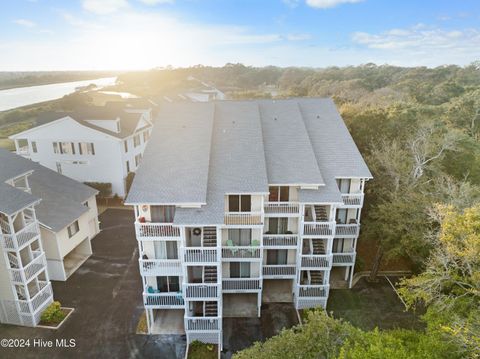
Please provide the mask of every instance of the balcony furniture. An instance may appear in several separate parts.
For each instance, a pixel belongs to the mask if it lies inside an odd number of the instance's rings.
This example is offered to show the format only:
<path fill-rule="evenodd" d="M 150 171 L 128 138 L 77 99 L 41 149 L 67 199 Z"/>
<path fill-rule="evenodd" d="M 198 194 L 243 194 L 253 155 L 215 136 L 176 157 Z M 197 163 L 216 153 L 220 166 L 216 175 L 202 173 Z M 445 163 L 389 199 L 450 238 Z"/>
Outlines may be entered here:
<path fill-rule="evenodd" d="M 235 246 L 232 240 L 227 240 L 227 247 L 231 247 L 229 248 L 233 256 L 238 250 L 234 248 Z"/>

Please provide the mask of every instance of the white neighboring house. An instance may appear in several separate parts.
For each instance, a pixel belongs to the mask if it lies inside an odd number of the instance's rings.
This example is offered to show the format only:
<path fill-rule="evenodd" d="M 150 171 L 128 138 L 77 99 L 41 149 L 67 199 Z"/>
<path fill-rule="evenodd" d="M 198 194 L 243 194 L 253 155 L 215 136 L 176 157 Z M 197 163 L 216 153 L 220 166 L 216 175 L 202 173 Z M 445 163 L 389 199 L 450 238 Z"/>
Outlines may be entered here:
<path fill-rule="evenodd" d="M 262 302 L 291 302 L 296 309 L 320 306 L 326 308 L 330 287 L 351 287 L 365 184 L 372 176 L 331 99 L 292 99 L 287 100 L 235 101 L 221 101 L 205 103 L 173 103 L 162 106 L 149 144 L 126 201 L 135 208 L 136 220 L 135 224 L 140 256 L 139 263 L 149 333 L 186 333 L 188 344 L 195 340 L 222 345 L 222 317 L 260 316 Z"/>
<path fill-rule="evenodd" d="M 91 241 L 99 232 L 98 212 L 95 197 L 98 191 L 90 187 L 62 175 L 36 163 L 4 150 L 0 150 L 0 163 L 2 163 L 2 169 L 13 169 L 17 168 L 28 169 L 30 175 L 24 180 L 12 180 L 14 185 L 41 200 L 35 207 L 36 218 L 39 224 L 41 245 L 45 253 L 49 279 L 53 280 L 64 281 L 80 267 L 92 255 Z"/>
<path fill-rule="evenodd" d="M 125 198 L 126 190 L 126 178 L 129 172 L 135 172 L 139 164 L 152 130 L 152 110 L 124 108 L 91 107 L 70 113 L 52 114 L 56 120 L 10 136 L 15 143 L 17 153 L 57 172 L 81 182 L 92 183 L 111 183 L 112 193 Z"/>

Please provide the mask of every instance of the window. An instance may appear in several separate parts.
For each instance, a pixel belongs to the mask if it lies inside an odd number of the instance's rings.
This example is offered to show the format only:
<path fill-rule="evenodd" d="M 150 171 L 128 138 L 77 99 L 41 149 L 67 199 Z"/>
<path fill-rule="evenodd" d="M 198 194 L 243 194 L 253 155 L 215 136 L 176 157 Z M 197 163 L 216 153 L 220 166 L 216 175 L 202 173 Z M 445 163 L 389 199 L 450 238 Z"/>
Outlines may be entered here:
<path fill-rule="evenodd" d="M 251 210 L 251 196 L 249 195 L 229 195 L 229 211 L 232 212 L 250 212 Z"/>
<path fill-rule="evenodd" d="M 269 187 L 269 201 L 272 202 L 288 202 L 289 200 L 289 187 L 287 186 L 273 186 Z"/>
<path fill-rule="evenodd" d="M 149 133 L 148 131 L 144 131 L 143 134 L 143 142 L 146 143 L 148 141 L 149 137 Z"/>
<path fill-rule="evenodd" d="M 269 230 L 270 234 L 285 234 L 288 230 L 288 218 L 269 218 Z"/>
<path fill-rule="evenodd" d="M 137 135 L 135 135 L 133 139 L 134 141 L 134 147 L 136 147 L 140 145 L 140 137 L 137 133 Z"/>
<path fill-rule="evenodd" d="M 228 232 L 228 239 L 232 241 L 234 245 L 239 246 L 249 246 L 251 245 L 251 241 L 252 233 L 251 229 L 229 229 Z"/>
<path fill-rule="evenodd" d="M 126 162 L 126 170 L 128 174 L 130 171 L 130 167 L 128 159 Z"/>
<path fill-rule="evenodd" d="M 157 206 L 151 205 L 150 208 L 151 220 L 152 222 L 161 223 L 172 223 L 174 218 L 175 210 L 175 206 Z"/>
<path fill-rule="evenodd" d="M 56 154 L 60 153 L 59 149 L 58 144 L 57 142 L 53 142 L 53 149 L 55 154 Z"/>
<path fill-rule="evenodd" d="M 60 153 L 63 154 L 75 154 L 75 147 L 73 142 L 59 142 Z"/>
<path fill-rule="evenodd" d="M 341 193 L 350 193 L 351 179 L 337 179 L 337 185 Z"/>
<path fill-rule="evenodd" d="M 128 140 L 125 140 L 124 143 L 124 150 L 126 154 L 128 151 Z"/>
<path fill-rule="evenodd" d="M 249 278 L 250 276 L 250 263 L 248 262 L 231 262 L 230 265 L 230 278 Z"/>
<path fill-rule="evenodd" d="M 56 162 L 56 168 L 58 173 L 62 174 L 62 167 L 60 162 Z"/>
<path fill-rule="evenodd" d="M 82 142 L 80 143 L 79 144 L 79 153 L 82 155 L 93 155 L 95 154 L 94 145 L 95 144 L 91 143 Z"/>
<path fill-rule="evenodd" d="M 86 207 L 89 208 L 89 206 L 88 201 L 86 201 L 82 204 Z"/>
<path fill-rule="evenodd" d="M 157 287 L 160 292 L 176 292 L 180 291 L 179 281 L 179 277 L 177 276 L 158 276 L 156 277 L 157 283 Z"/>
<path fill-rule="evenodd" d="M 287 264 L 287 262 L 288 250 L 284 249 L 280 250 L 267 250 L 267 265 L 274 265 Z"/>
<path fill-rule="evenodd" d="M 37 146 L 35 141 L 32 141 L 31 144 L 33 153 L 37 153 Z"/>
<path fill-rule="evenodd" d="M 135 156 L 135 166 L 138 167 L 141 159 L 141 154 L 139 154 Z"/>
<path fill-rule="evenodd" d="M 340 224 L 346 224 L 347 216 L 347 209 L 337 209 L 336 218 L 336 222 Z"/>
<path fill-rule="evenodd" d="M 340 253 L 344 252 L 345 240 L 345 238 L 335 238 L 333 242 L 333 244 L 332 249 L 333 253 Z"/>
<path fill-rule="evenodd" d="M 79 225 L 78 221 L 76 221 L 69 226 L 67 228 L 69 238 L 73 237 L 78 231 L 79 233 Z"/>

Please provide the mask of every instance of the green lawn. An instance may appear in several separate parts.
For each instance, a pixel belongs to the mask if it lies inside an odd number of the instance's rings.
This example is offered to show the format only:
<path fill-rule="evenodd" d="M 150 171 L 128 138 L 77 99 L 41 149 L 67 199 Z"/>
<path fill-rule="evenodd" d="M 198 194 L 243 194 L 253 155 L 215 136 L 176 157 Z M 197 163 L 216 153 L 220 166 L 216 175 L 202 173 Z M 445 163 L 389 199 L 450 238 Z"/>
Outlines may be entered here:
<path fill-rule="evenodd" d="M 11 151 L 14 150 L 15 150 L 15 146 L 13 141 L 12 141 L 7 138 L 0 138 L 0 148 L 3 148 Z"/>
<path fill-rule="evenodd" d="M 403 304 L 393 289 L 384 277 L 380 277 L 378 283 L 369 283 L 363 278 L 351 289 L 336 289 L 330 290 L 330 294 L 328 302 L 327 311 L 332 314 L 336 318 L 343 318 L 359 328 L 366 330 L 370 330 L 376 327 L 383 329 L 403 328 L 408 329 L 418 329 L 423 327 L 419 317 L 421 313 L 407 312 Z"/>

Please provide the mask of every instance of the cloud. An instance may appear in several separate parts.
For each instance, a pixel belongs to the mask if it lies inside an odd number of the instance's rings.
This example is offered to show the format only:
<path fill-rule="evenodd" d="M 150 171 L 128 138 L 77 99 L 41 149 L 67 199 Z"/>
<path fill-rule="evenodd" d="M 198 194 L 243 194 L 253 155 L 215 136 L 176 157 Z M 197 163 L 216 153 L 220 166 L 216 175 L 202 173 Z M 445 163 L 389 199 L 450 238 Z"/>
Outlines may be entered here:
<path fill-rule="evenodd" d="M 82 7 L 86 10 L 93 13 L 98 14 L 110 14 L 126 8 L 128 8 L 128 2 L 125 0 L 82 0 Z"/>
<path fill-rule="evenodd" d="M 171 4 L 175 2 L 175 0 L 138 0 L 141 2 L 147 5 L 167 4 Z"/>
<path fill-rule="evenodd" d="M 306 4 L 311 7 L 324 9 L 328 8 L 332 8 L 342 4 L 351 3 L 358 3 L 363 1 L 365 0 L 306 0 Z"/>
<path fill-rule="evenodd" d="M 26 27 L 31 28 L 37 25 L 33 22 L 33 21 L 25 19 L 17 19 L 13 21 L 15 24 Z"/>
<path fill-rule="evenodd" d="M 311 39 L 311 35 L 309 34 L 288 34 L 286 37 L 287 40 L 292 41 L 301 41 Z"/>
<path fill-rule="evenodd" d="M 283 3 L 289 7 L 294 8 L 298 6 L 300 1 L 301 0 L 282 0 Z"/>

